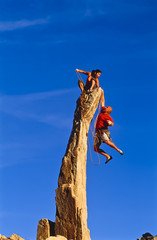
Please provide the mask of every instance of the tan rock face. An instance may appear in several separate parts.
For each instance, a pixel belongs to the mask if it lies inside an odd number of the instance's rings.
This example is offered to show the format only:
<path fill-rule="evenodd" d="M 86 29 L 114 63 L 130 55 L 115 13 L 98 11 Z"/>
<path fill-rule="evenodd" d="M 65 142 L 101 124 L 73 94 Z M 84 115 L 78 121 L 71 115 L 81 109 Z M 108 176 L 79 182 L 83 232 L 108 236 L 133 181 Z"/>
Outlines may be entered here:
<path fill-rule="evenodd" d="M 89 231 L 87 227 L 87 215 L 86 192 L 86 172 L 87 150 L 87 136 L 89 128 L 90 123 L 96 110 L 98 106 L 101 94 L 101 88 L 97 89 L 90 94 L 82 94 L 80 98 L 78 99 L 73 122 L 73 127 L 67 148 L 66 153 L 63 159 L 58 181 L 58 187 L 56 190 L 56 205 L 57 209 L 56 213 L 55 230 L 55 235 L 59 235 L 63 236 L 69 240 L 71 239 L 76 240 L 90 240 L 90 236 Z"/>
<path fill-rule="evenodd" d="M 152 237 L 154 236 L 149 233 L 146 233 L 141 236 L 143 237 L 139 239 L 139 238 L 136 240 L 157 240 L 157 236 Z"/>
<path fill-rule="evenodd" d="M 65 237 L 58 235 L 55 237 L 50 237 L 45 240 L 67 240 Z"/>
<path fill-rule="evenodd" d="M 49 220 L 47 219 L 41 219 L 39 222 L 37 232 L 37 240 L 43 240 L 48 238 L 49 236 L 50 238 L 50 229 Z"/>
<path fill-rule="evenodd" d="M 6 240 L 7 238 L 3 235 L 0 234 L 0 240 Z"/>
<path fill-rule="evenodd" d="M 10 240 L 25 240 L 19 236 L 15 234 L 12 234 L 11 237 L 7 238 Z"/>
<path fill-rule="evenodd" d="M 0 234 L 0 240 L 25 240 L 16 234 L 13 234 L 9 237 L 8 238 Z"/>
<path fill-rule="evenodd" d="M 54 227 L 55 223 L 47 219 L 41 219 L 39 222 L 37 230 L 37 240 L 44 240 L 50 237 L 51 236 L 55 236 L 54 229 Z"/>

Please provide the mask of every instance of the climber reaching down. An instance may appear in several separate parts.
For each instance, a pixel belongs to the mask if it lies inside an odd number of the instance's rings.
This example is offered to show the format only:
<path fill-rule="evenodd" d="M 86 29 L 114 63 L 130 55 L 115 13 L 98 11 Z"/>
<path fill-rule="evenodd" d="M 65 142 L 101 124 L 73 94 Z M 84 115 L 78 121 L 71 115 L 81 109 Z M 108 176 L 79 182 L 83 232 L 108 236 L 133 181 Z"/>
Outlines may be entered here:
<path fill-rule="evenodd" d="M 83 93 L 83 91 L 86 91 L 88 93 L 90 93 L 95 90 L 99 88 L 99 81 L 98 76 L 99 78 L 102 72 L 100 72 L 102 71 L 98 69 L 96 70 L 92 70 L 92 72 L 83 71 L 83 70 L 76 69 L 76 72 L 82 73 L 86 75 L 88 75 L 86 82 L 86 83 L 85 85 L 82 79 L 79 79 L 78 84 L 78 85 Z M 102 89 L 101 96 L 101 106 L 104 106 L 105 104 L 105 102 L 104 93 Z"/>
<path fill-rule="evenodd" d="M 105 163 L 108 163 L 112 158 L 113 157 L 109 155 L 101 149 L 100 148 L 101 143 L 105 143 L 116 150 L 122 155 L 124 154 L 123 151 L 116 147 L 116 145 L 111 141 L 110 134 L 109 129 L 108 131 L 109 126 L 113 126 L 114 124 L 113 120 L 109 114 L 112 112 L 112 108 L 109 106 L 107 107 L 102 107 L 101 112 L 98 116 L 96 124 L 96 128 L 94 142 L 94 151 L 95 151 L 103 155 L 107 158 Z"/>

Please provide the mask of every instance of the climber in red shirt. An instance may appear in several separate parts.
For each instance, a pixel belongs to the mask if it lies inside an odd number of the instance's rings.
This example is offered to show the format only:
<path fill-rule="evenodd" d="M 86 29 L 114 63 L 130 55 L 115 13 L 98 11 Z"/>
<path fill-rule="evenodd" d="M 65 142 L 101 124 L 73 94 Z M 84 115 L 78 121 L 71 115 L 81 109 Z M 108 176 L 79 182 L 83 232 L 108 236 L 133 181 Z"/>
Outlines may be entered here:
<path fill-rule="evenodd" d="M 82 79 L 78 81 L 78 85 L 82 92 L 85 90 L 87 93 L 91 93 L 95 90 L 99 88 L 99 81 L 98 76 L 99 78 L 102 72 L 100 71 L 102 70 L 96 69 L 97 70 L 92 70 L 92 72 L 83 71 L 83 70 L 76 69 L 76 72 L 82 73 L 86 75 L 88 75 L 86 82 L 86 83 L 85 85 Z M 105 102 L 104 93 L 102 89 L 101 96 L 101 106 L 104 106 L 105 104 Z"/>
<path fill-rule="evenodd" d="M 99 148 L 102 142 L 105 143 L 116 150 L 122 155 L 124 154 L 123 151 L 116 147 L 116 145 L 111 141 L 110 134 L 109 129 L 108 131 L 109 126 L 113 126 L 114 124 L 113 120 L 109 114 L 112 112 L 112 107 L 108 106 L 109 107 L 102 107 L 101 112 L 98 116 L 96 124 L 96 128 L 94 142 L 94 151 L 95 151 L 103 155 L 107 158 L 105 163 L 108 163 L 112 158 L 113 157 L 109 155 L 101 149 Z"/>

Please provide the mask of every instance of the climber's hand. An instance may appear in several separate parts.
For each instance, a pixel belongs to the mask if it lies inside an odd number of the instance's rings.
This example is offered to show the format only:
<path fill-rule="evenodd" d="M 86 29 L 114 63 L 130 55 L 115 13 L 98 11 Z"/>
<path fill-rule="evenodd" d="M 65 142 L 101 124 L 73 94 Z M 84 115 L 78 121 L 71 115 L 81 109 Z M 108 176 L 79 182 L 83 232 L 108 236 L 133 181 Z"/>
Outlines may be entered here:
<path fill-rule="evenodd" d="M 109 120 L 107 120 L 107 122 L 109 126 L 113 126 L 113 122 Z"/>

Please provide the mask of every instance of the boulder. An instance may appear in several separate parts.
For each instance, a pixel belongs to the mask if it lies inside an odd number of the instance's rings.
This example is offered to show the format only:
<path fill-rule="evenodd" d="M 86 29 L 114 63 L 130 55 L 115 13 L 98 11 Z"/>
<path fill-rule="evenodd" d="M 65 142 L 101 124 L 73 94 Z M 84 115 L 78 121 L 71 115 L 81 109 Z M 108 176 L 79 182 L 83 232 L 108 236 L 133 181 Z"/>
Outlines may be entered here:
<path fill-rule="evenodd" d="M 12 234 L 11 237 L 8 238 L 8 240 L 25 240 L 19 236 L 15 234 Z"/>
<path fill-rule="evenodd" d="M 0 240 L 25 240 L 16 234 L 13 234 L 9 237 L 8 238 L 0 234 Z"/>
<path fill-rule="evenodd" d="M 148 233 L 143 234 L 142 237 L 143 238 L 139 238 L 136 240 L 157 240 L 157 236 L 154 237 L 154 236 L 147 232 Z"/>
<path fill-rule="evenodd" d="M 50 237 L 51 236 L 55 236 L 54 231 L 54 222 L 51 221 L 47 219 L 41 219 L 38 224 L 37 233 L 37 240 L 44 240 Z"/>
<path fill-rule="evenodd" d="M 52 236 L 46 239 L 47 240 L 67 240 L 65 237 L 58 235 L 55 237 L 56 236 L 52 237 Z"/>
<path fill-rule="evenodd" d="M 0 240 L 6 240 L 7 238 L 3 235 L 0 234 Z"/>

